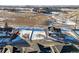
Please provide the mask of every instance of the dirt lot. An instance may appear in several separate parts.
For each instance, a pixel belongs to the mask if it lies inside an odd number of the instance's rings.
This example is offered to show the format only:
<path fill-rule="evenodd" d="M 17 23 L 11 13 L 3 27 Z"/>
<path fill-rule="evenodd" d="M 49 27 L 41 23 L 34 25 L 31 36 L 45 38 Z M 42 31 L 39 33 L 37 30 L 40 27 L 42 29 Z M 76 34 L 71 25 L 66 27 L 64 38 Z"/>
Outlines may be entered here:
<path fill-rule="evenodd" d="M 45 21 L 46 22 L 48 19 L 50 17 L 40 13 L 38 14 L 39 13 L 27 12 L 23 13 L 11 12 L 5 11 L 1 11 L 0 13 L 0 17 L 5 19 L 1 22 L 5 22 L 3 23 L 8 22 L 8 24 L 12 25 L 16 26 L 14 25 L 19 26 L 31 26 L 42 25 L 46 25 Z"/>

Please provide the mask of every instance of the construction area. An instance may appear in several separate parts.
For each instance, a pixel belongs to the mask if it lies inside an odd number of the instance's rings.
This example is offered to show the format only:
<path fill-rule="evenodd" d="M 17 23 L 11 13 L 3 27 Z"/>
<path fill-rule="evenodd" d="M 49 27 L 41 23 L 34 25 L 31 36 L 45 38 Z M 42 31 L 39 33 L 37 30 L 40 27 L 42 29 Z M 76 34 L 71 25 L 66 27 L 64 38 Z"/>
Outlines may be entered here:
<path fill-rule="evenodd" d="M 71 9 L 67 8 L 59 8 L 59 10 L 56 9 L 56 11 L 54 11 L 52 10 L 56 8 L 58 7 L 53 8 L 55 7 L 49 7 L 53 9 L 51 10 L 53 11 L 49 11 L 51 12 L 47 14 L 43 12 L 48 10 L 43 10 L 44 7 L 40 7 L 38 7 L 37 11 L 34 11 L 34 9 L 37 9 L 32 7 L 33 8 L 27 8 L 27 7 L 22 10 L 18 11 L 19 10 L 16 10 L 21 8 L 14 9 L 16 8 L 12 9 L 9 7 L 6 7 L 3 11 L 1 8 L 0 13 L 0 25 L 3 25 L 3 23 L 8 22 L 9 25 L 10 23 L 10 26 L 48 26 L 48 22 L 49 20 L 53 20 L 56 21 L 57 20 L 61 22 L 65 22 L 67 20 L 71 20 L 77 23 L 77 25 L 75 26 L 79 27 L 77 26 L 78 24 L 79 19 L 78 21 L 79 17 L 79 10 L 77 9 L 71 8 L 73 9 L 69 8 Z M 45 7 L 45 8 L 49 8 L 47 7 Z M 6 9 L 10 9 L 8 10 Z M 10 10 L 11 9 L 11 12 Z M 30 10 L 31 9 L 33 10 Z M 60 10 L 62 11 L 59 11 Z"/>
<path fill-rule="evenodd" d="M 63 6 L 42 6 L 44 7 L 40 6 L 18 6 L 20 7 L 16 6 L 0 6 L 0 53 L 76 53 L 74 52 L 78 53 L 79 51 L 79 7 Z"/>

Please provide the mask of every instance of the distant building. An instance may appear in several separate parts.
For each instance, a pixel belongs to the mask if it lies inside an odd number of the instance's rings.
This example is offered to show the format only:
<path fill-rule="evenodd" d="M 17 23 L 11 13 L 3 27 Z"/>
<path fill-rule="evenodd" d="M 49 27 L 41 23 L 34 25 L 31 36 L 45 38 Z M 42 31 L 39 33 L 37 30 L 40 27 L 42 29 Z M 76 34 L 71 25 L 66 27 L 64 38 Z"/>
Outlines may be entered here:
<path fill-rule="evenodd" d="M 35 8 L 18 8 L 19 12 L 33 12 L 33 9 Z"/>

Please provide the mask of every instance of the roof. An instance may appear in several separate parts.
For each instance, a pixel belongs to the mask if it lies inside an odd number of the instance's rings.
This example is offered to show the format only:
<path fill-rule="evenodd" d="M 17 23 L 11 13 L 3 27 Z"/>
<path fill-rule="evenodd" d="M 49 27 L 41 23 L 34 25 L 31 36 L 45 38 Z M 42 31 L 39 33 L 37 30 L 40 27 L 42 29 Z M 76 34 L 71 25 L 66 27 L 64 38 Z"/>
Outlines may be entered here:
<path fill-rule="evenodd" d="M 40 31 L 44 30 L 44 28 L 36 27 L 16 27 L 15 30 L 31 30 Z"/>

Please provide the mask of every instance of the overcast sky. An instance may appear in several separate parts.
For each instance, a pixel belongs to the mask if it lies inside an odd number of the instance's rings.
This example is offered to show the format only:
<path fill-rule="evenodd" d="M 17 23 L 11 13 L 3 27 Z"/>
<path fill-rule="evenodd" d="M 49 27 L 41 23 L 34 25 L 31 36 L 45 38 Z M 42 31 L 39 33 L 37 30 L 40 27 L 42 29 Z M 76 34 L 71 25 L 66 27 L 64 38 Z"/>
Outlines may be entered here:
<path fill-rule="evenodd" d="M 79 0 L 0 0 L 0 5 L 79 5 Z"/>

